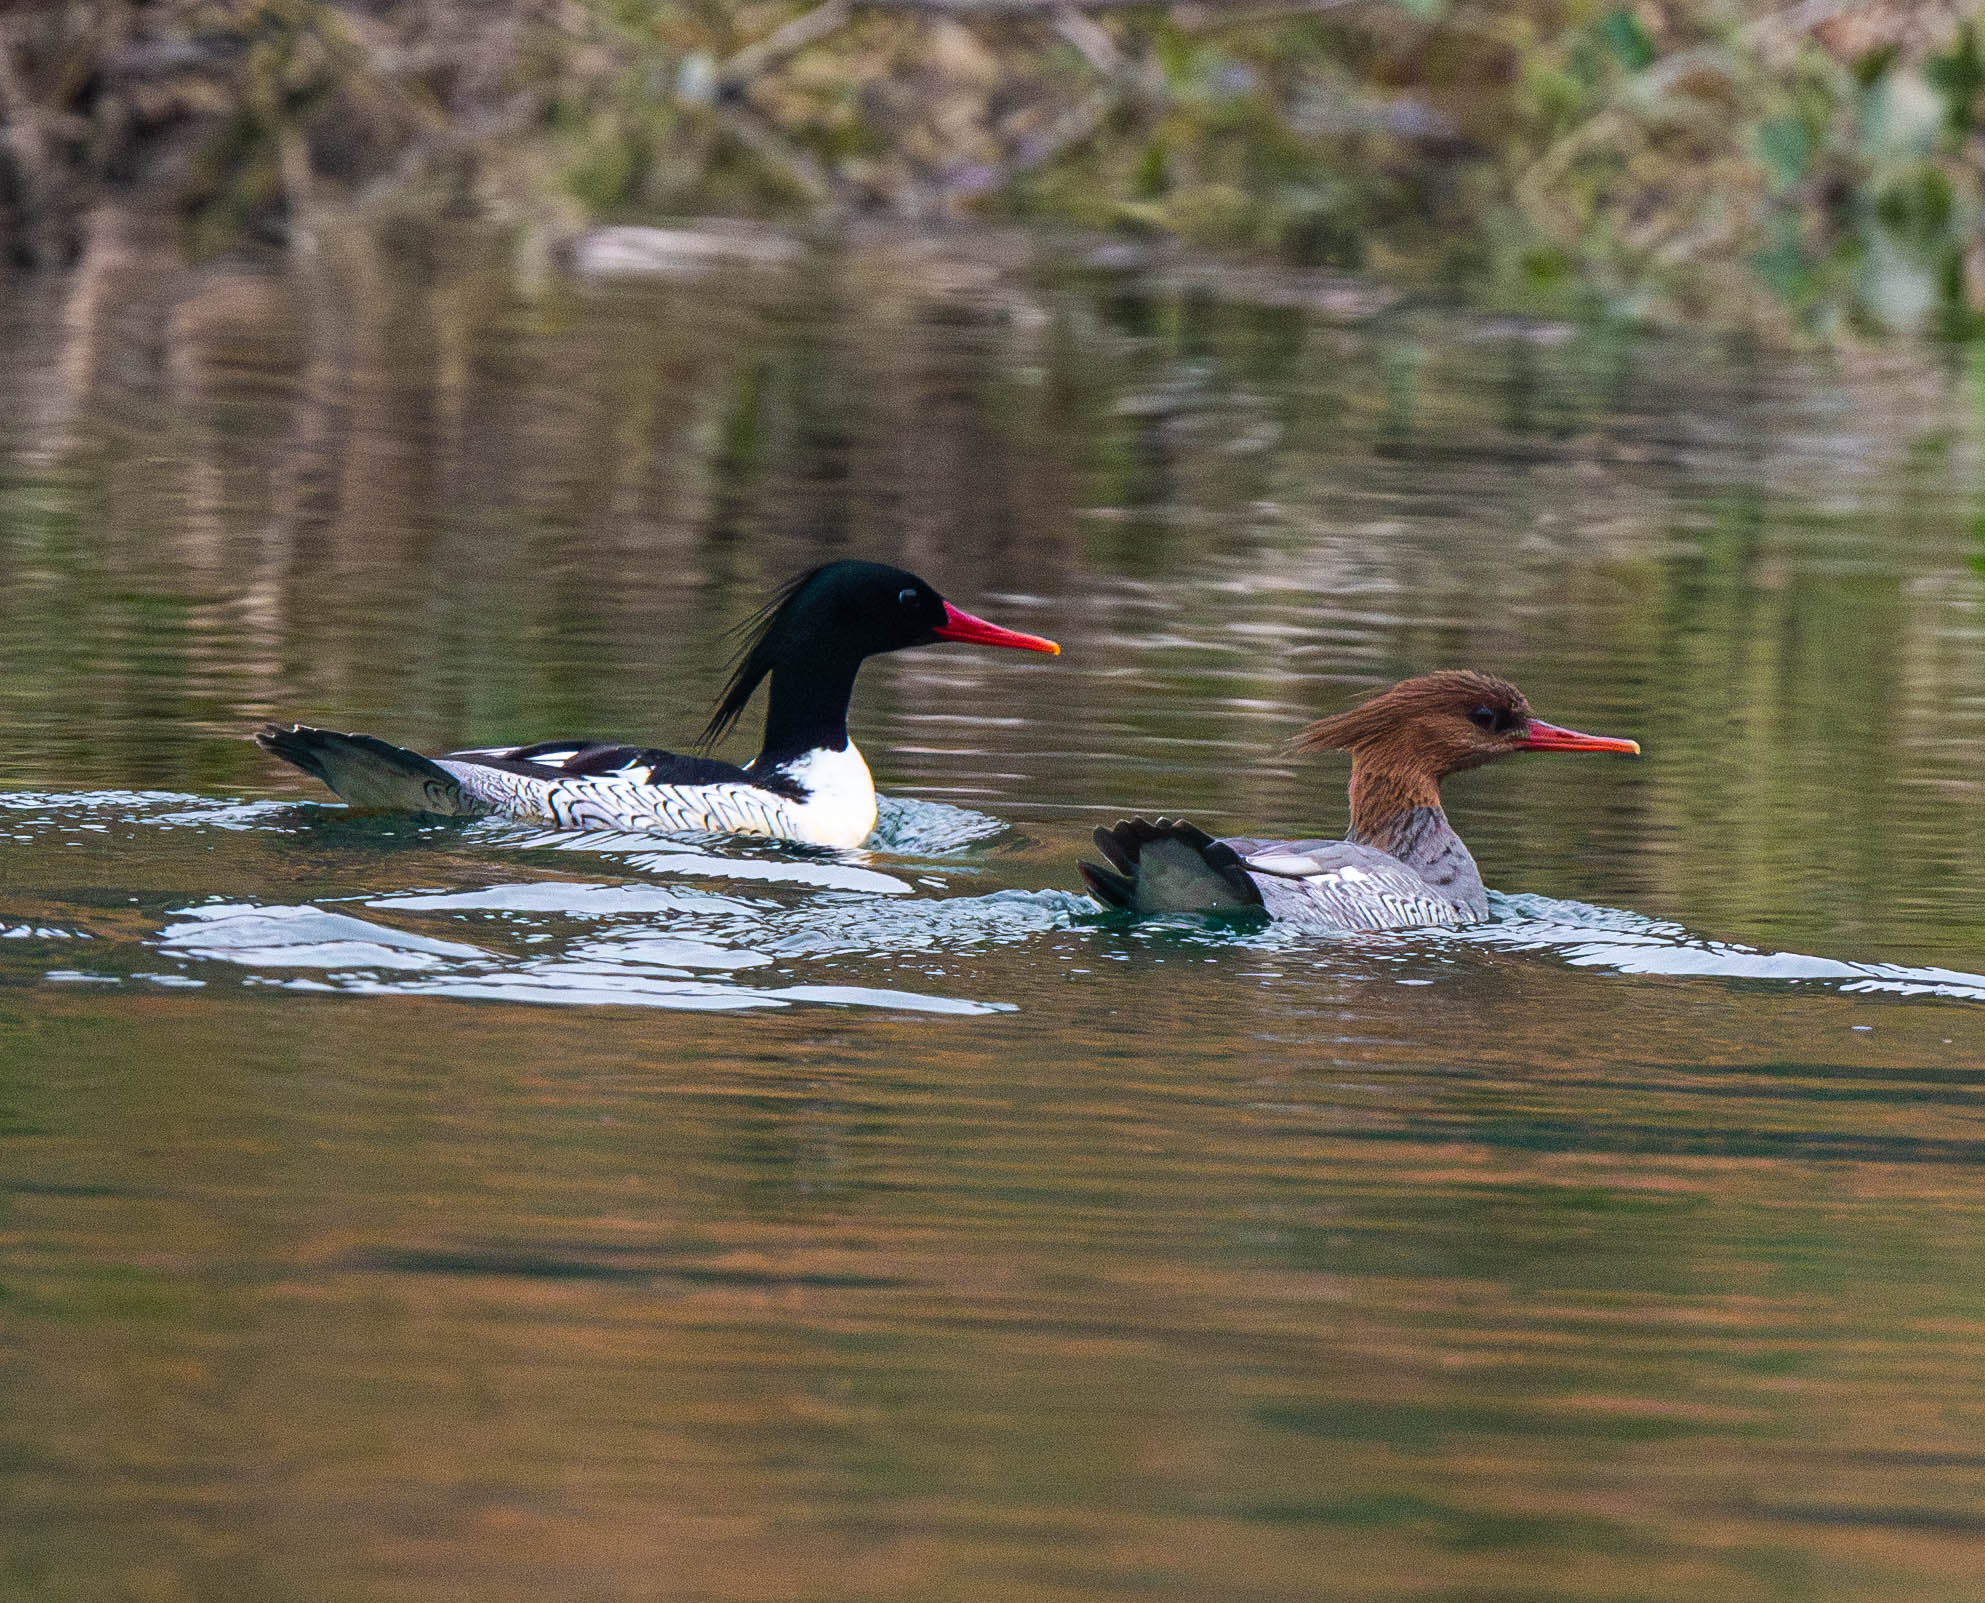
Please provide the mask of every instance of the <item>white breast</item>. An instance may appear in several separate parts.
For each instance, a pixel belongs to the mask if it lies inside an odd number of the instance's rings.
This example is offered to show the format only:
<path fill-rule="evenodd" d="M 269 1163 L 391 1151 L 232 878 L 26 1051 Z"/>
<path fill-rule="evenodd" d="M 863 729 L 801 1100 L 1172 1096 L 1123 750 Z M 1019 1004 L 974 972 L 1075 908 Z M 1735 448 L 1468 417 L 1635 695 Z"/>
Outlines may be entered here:
<path fill-rule="evenodd" d="M 773 769 L 776 774 L 791 781 L 806 793 L 804 800 L 784 804 L 807 833 L 794 837 L 818 844 L 843 847 L 858 847 L 874 829 L 878 811 L 872 775 L 853 741 L 839 751 L 817 749 Z"/>

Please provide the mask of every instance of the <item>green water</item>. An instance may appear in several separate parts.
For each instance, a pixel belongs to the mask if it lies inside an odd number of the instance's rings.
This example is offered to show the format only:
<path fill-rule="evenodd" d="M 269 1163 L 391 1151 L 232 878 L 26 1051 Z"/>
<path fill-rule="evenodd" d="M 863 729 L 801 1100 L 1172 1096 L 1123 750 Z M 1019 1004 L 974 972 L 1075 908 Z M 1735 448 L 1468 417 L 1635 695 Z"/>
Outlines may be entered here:
<path fill-rule="evenodd" d="M 1977 567 L 1985 392 L 1966 363 L 1916 349 L 1806 359 L 1401 309 L 1362 324 L 1115 273 L 876 249 L 776 274 L 510 294 L 472 258 L 408 264 L 332 250 L 286 271 L 172 268 L 141 252 L 82 278 L 10 282 L 0 312 L 0 1085 L 0 1596 L 53 1600 L 1053 1600 L 1976 1600 L 1985 1563 L 1985 588 Z M 365 729 L 427 749 L 573 734 L 682 743 L 723 682 L 724 631 L 792 570 L 843 552 L 905 563 L 973 612 L 1062 641 L 1060 660 L 945 646 L 870 664 L 853 726 L 889 804 L 866 854 L 350 817 L 241 738 L 270 716 Z M 1284 754 L 1301 722 L 1408 672 L 1459 663 L 1508 673 L 1549 720 L 1641 739 L 1644 759 L 1527 757 L 1453 781 L 1449 808 L 1498 893 L 1495 924 L 1467 933 L 1363 940 L 1099 921 L 1069 892 L 1089 828 L 1139 808 L 1260 835 L 1341 829 L 1343 765 Z"/>

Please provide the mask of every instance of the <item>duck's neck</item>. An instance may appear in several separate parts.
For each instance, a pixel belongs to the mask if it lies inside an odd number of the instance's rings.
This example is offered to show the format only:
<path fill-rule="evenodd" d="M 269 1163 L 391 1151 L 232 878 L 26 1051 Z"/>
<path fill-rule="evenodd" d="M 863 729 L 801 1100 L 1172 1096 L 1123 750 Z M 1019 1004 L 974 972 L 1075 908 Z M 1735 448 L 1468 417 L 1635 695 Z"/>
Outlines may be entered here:
<path fill-rule="evenodd" d="M 1486 915 L 1486 893 L 1471 853 L 1450 825 L 1441 806 L 1438 782 L 1424 774 L 1371 763 L 1355 757 L 1350 785 L 1351 815 L 1350 840 L 1387 852 L 1415 871 L 1434 889 L 1475 918 Z"/>
<path fill-rule="evenodd" d="M 1361 755 L 1355 756 L 1349 788 L 1351 814 L 1349 838 L 1405 859 L 1404 847 L 1408 839 L 1419 832 L 1414 817 L 1429 812 L 1443 819 L 1438 782 L 1424 773 L 1376 763 Z"/>
<path fill-rule="evenodd" d="M 801 667 L 775 667 L 770 677 L 766 721 L 760 753 L 752 766 L 761 771 L 818 750 L 840 751 L 849 745 L 847 718 L 855 680 L 863 658 L 812 660 Z"/>

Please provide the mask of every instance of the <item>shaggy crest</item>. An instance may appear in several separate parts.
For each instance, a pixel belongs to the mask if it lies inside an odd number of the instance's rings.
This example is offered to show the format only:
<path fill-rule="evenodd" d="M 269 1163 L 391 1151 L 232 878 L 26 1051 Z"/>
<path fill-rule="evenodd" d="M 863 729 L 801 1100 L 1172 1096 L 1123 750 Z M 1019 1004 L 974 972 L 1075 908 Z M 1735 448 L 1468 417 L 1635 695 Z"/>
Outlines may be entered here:
<path fill-rule="evenodd" d="M 1312 723 L 1295 738 L 1292 749 L 1303 754 L 1339 749 L 1355 753 L 1395 738 L 1403 727 L 1423 718 L 1445 716 L 1467 719 L 1484 708 L 1493 715 L 1497 732 L 1524 726 L 1530 718 L 1530 706 L 1521 691 L 1507 681 L 1472 669 L 1442 670 L 1400 682 L 1352 709 Z"/>
<path fill-rule="evenodd" d="M 722 696 L 698 740 L 705 747 L 718 742 L 740 718 L 760 683 L 779 665 L 774 640 L 783 621 L 807 588 L 833 563 L 823 564 L 799 574 L 774 592 L 765 603 L 730 632 L 742 640 L 733 659 L 733 670 Z"/>

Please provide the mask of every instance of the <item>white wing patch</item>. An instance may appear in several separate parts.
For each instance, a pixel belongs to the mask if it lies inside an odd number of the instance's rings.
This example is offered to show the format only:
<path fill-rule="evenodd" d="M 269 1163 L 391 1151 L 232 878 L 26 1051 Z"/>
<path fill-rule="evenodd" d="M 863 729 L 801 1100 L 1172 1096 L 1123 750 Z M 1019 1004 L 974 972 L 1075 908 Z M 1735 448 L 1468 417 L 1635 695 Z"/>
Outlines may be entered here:
<path fill-rule="evenodd" d="M 465 749 L 448 754 L 450 758 L 466 761 L 477 759 L 514 760 L 517 753 L 529 748 L 518 746 Z M 556 766 L 576 755 L 583 747 L 577 743 L 568 747 L 552 748 L 527 760 Z"/>
<path fill-rule="evenodd" d="M 1249 870 L 1289 878 L 1304 879 L 1319 877 L 1318 866 L 1314 859 L 1299 854 L 1268 853 L 1242 859 Z"/>

